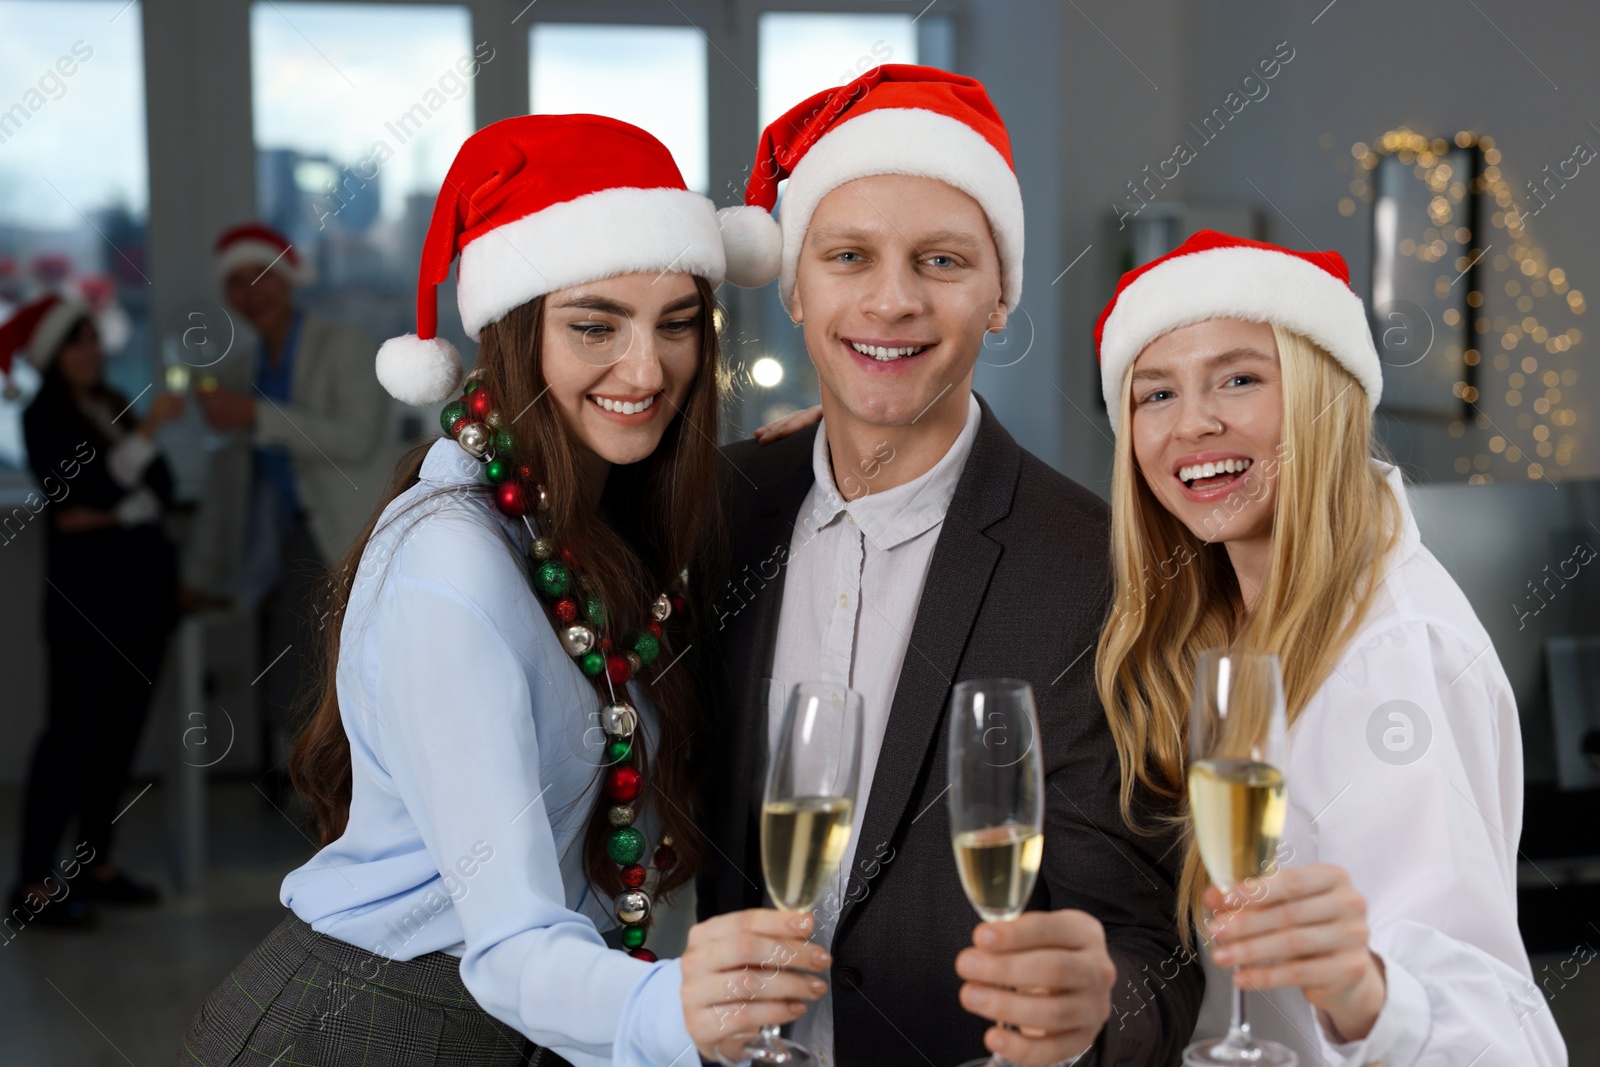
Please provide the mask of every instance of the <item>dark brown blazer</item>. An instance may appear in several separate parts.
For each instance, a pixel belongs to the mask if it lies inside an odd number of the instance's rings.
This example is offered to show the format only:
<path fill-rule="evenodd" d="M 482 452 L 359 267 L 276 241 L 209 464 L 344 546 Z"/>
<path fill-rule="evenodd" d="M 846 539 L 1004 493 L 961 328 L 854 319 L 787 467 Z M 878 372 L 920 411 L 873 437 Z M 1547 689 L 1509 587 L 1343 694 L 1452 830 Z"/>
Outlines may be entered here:
<path fill-rule="evenodd" d="M 1178 851 L 1170 837 L 1135 834 L 1126 827 L 1118 807 L 1119 764 L 1093 680 L 1094 646 L 1109 603 L 1108 509 L 1101 500 L 1019 447 L 981 400 L 981 424 L 938 537 L 900 676 L 844 898 L 823 903 L 841 910 L 832 950 L 836 1056 L 839 1067 L 947 1066 L 981 1054 L 986 1021 L 960 1006 L 954 960 L 978 922 L 961 889 L 953 861 L 945 799 L 947 699 L 956 680 L 1004 676 L 1028 680 L 1036 693 L 1047 783 L 1044 861 L 1029 909 L 1082 909 L 1101 920 L 1118 974 L 1112 1014 L 1084 1067 L 1126 1067 L 1177 1064 L 1195 1025 L 1204 984 L 1200 969 L 1182 953 L 1174 919 Z M 731 465 L 732 578 L 713 606 L 721 674 L 710 744 L 701 747 L 711 862 L 698 885 L 700 917 L 764 904 L 757 823 L 766 740 L 763 683 L 771 674 L 790 540 L 800 525 L 799 509 L 812 483 L 814 427 L 768 446 L 742 441 L 723 450 Z"/>

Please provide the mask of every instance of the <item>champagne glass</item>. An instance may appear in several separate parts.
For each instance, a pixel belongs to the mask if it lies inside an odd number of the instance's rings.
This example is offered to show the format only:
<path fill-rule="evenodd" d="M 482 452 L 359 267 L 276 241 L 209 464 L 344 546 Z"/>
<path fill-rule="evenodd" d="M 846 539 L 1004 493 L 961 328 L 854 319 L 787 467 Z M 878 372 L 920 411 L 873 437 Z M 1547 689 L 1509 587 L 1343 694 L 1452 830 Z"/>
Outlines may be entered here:
<path fill-rule="evenodd" d="M 1043 776 L 1038 743 L 1038 724 L 1032 689 L 1026 682 L 1013 679 L 989 679 L 958 682 L 951 698 L 948 755 L 949 813 L 954 854 L 963 889 L 978 915 L 986 921 L 1012 921 L 1023 912 L 1033 889 L 1042 856 Z M 1016 1067 L 996 1054 L 968 1062 L 962 1067 Z"/>
<path fill-rule="evenodd" d="M 778 910 L 799 914 L 811 910 L 834 882 L 852 832 L 861 753 L 863 697 L 842 685 L 824 682 L 800 682 L 791 689 L 766 778 L 760 829 L 763 873 L 768 893 Z M 751 1064 L 814 1067 L 819 1062 L 809 1048 L 778 1035 L 781 1027 L 770 1024 L 745 1048 L 741 1056 Z"/>
<path fill-rule="evenodd" d="M 1276 655 L 1252 650 L 1212 649 L 1200 653 L 1190 716 L 1190 759 L 1188 789 L 1194 832 L 1203 865 L 1213 883 L 1226 895 L 1244 880 L 1271 874 L 1288 807 L 1284 771 L 1287 755 L 1286 711 L 1280 668 Z M 1245 1013 L 1243 990 L 1233 985 L 1231 1022 L 1226 1037 L 1197 1041 L 1184 1050 L 1184 1067 L 1238 1067 L 1297 1067 L 1298 1056 L 1280 1044 L 1254 1038 Z"/>

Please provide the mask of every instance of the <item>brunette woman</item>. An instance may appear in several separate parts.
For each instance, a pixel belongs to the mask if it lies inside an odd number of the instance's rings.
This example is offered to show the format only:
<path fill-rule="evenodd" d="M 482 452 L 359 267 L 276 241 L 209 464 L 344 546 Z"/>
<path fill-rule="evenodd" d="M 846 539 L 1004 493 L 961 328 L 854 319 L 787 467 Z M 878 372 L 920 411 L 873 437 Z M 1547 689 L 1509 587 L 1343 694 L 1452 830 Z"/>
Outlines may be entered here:
<path fill-rule="evenodd" d="M 177 611 L 176 554 L 160 522 L 173 490 L 173 480 L 154 440 L 156 429 L 182 412 L 182 396 L 159 392 L 142 420 L 103 377 L 104 353 L 89 309 L 69 299 L 49 294 L 19 309 L 0 331 L 5 364 L 19 350 L 42 375 L 41 387 L 22 415 L 28 461 L 44 495 L 38 520 L 45 542 L 44 634 L 47 653 L 48 718 L 31 760 L 24 800 L 19 880 L 7 912 L 8 929 L 33 923 L 81 928 L 94 922 L 94 902 L 148 906 L 160 898 L 154 887 L 132 879 L 111 862 L 112 833 Z M 76 824 L 71 856 L 63 853 L 64 836 Z"/>
<path fill-rule="evenodd" d="M 695 927 L 692 953 L 659 961 L 649 946 L 652 912 L 690 883 L 703 850 L 686 769 L 701 700 L 695 678 L 708 615 L 695 589 L 711 581 L 721 534 L 714 464 L 718 427 L 718 351 L 712 294 L 726 259 L 713 207 L 688 190 L 666 149 L 643 130 L 596 116 L 524 116 L 491 125 L 469 138 L 446 176 L 422 255 L 417 335 L 386 343 L 377 376 L 396 397 L 416 405 L 457 397 L 459 357 L 435 334 L 435 289 L 458 256 L 458 303 L 467 333 L 480 341 L 476 367 L 442 421 L 448 436 L 410 453 L 390 500 L 339 568 L 328 630 L 333 636 L 322 704 L 297 744 L 292 773 L 310 799 L 324 846 L 311 861 L 285 878 L 283 922 L 205 1002 L 176 1062 L 387 1064 L 692 1063 L 721 1036 L 797 1015 L 806 980 L 771 968 L 759 990 L 731 995 L 733 973 L 757 969 L 778 950 L 803 963 L 804 937 L 773 913 L 748 913 Z"/>

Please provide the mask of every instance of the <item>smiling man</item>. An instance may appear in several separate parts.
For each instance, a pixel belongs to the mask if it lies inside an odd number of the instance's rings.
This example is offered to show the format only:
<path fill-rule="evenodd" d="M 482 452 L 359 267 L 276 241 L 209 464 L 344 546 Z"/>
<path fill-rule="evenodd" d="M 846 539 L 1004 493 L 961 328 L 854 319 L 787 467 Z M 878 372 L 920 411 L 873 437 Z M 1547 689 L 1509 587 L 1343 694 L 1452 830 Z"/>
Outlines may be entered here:
<path fill-rule="evenodd" d="M 817 941 L 832 951 L 831 988 L 792 1028 L 826 1065 L 953 1064 L 989 1049 L 1023 1064 L 1051 1064 L 1094 1049 L 1081 1063 L 1120 1067 L 1175 1063 L 1197 1017 L 1202 978 L 1178 951 L 1172 840 L 1130 835 L 1120 815 L 1118 758 L 1094 689 L 1091 653 L 1109 600 L 1107 515 L 1102 502 L 1019 447 L 971 387 L 985 333 L 1002 330 L 1022 291 L 1023 213 L 1005 128 L 979 82 L 931 68 L 891 64 L 799 104 L 764 131 L 745 205 L 724 219 L 753 244 L 768 236 L 766 269 L 731 258 L 730 277 L 744 285 L 780 278 L 780 294 L 803 335 L 820 383 L 822 423 L 770 445 L 734 444 L 734 580 L 715 609 L 721 629 L 724 675 L 706 797 L 714 866 L 699 884 L 702 917 L 762 904 L 758 818 L 763 770 L 789 685 L 808 678 L 847 684 L 865 695 L 864 752 L 853 830 L 834 890 L 817 909 Z M 946 809 L 946 707 L 954 681 L 999 676 L 1026 679 L 1037 694 L 1046 785 L 1043 866 L 1026 914 L 1012 923 L 977 923 L 955 874 Z M 768 214 L 786 177 L 780 230 Z"/>

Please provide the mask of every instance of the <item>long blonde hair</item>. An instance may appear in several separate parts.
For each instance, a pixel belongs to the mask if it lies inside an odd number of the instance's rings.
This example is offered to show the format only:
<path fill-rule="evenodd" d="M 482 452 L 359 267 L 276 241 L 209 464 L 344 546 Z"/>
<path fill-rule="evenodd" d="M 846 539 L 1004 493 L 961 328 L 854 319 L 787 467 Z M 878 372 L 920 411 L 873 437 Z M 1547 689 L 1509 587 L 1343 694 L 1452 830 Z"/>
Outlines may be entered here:
<path fill-rule="evenodd" d="M 1185 852 L 1179 889 L 1178 925 L 1187 948 L 1207 880 L 1188 823 L 1185 785 L 1188 711 L 1198 653 L 1205 648 L 1233 645 L 1277 653 L 1282 667 L 1288 719 L 1291 725 L 1331 671 L 1369 609 L 1385 559 L 1401 533 L 1399 503 L 1369 458 L 1383 458 L 1374 440 L 1367 393 L 1337 361 L 1306 337 L 1274 325 L 1283 395 L 1282 438 L 1274 457 L 1256 462 L 1278 468 L 1269 568 L 1254 611 L 1244 613 L 1238 581 L 1222 543 L 1203 540 L 1162 506 L 1137 468 L 1131 444 L 1132 390 L 1124 383 L 1112 487 L 1112 548 L 1116 590 L 1097 650 L 1095 679 L 1120 756 L 1122 812 L 1131 827 L 1147 830 L 1133 800 L 1141 787 L 1177 805 L 1182 820 Z M 1237 511 L 1225 501 L 1204 523 L 1218 534 Z"/>

